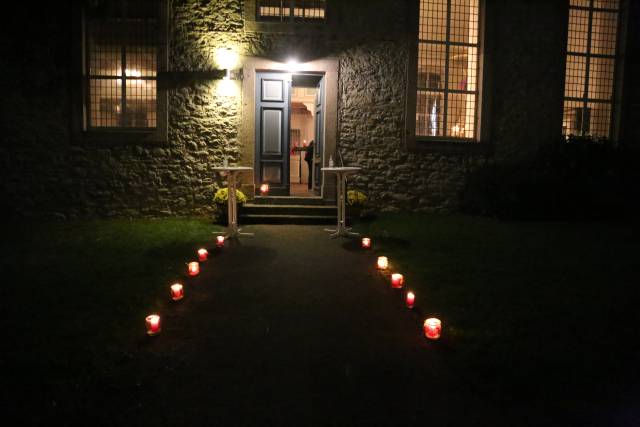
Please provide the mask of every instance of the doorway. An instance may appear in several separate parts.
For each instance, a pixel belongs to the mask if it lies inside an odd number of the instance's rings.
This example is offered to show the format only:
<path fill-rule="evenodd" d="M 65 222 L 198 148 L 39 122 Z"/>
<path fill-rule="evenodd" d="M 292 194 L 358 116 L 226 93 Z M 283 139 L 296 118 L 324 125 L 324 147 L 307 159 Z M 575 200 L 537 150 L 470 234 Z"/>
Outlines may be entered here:
<path fill-rule="evenodd" d="M 259 188 L 264 184 L 269 184 L 269 195 L 278 196 L 309 197 L 321 197 L 322 179 L 321 167 L 323 163 L 324 147 L 324 74 L 271 72 L 256 72 L 256 138 L 255 157 L 256 195 L 261 195 Z"/>

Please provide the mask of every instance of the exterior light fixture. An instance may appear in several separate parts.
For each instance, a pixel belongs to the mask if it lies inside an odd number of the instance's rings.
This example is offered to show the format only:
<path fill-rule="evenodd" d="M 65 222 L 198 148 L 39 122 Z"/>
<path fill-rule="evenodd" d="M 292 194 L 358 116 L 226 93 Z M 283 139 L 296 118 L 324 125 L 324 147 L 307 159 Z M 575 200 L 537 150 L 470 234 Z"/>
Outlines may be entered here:
<path fill-rule="evenodd" d="M 230 48 L 220 48 L 216 50 L 215 57 L 216 62 L 220 69 L 224 70 L 225 74 L 222 80 L 230 80 L 233 78 L 232 71 L 237 68 L 239 61 L 239 56 L 237 52 Z"/>
<path fill-rule="evenodd" d="M 289 72 L 293 72 L 298 71 L 300 66 L 299 62 L 295 59 L 293 58 L 289 58 L 286 64 L 286 67 Z"/>

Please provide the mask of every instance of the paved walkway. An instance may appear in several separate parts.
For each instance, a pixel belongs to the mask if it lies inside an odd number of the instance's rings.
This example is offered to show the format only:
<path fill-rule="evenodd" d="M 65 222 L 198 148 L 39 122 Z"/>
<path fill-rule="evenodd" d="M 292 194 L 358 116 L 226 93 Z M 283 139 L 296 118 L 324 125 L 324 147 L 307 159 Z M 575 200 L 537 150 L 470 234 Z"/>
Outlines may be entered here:
<path fill-rule="evenodd" d="M 202 264 L 202 275 L 186 281 L 186 298 L 179 303 L 166 305 L 162 335 L 154 338 L 142 337 L 137 352 L 124 370 L 129 373 L 120 388 L 123 392 L 119 417 L 136 422 L 191 425 L 424 425 L 430 422 L 453 425 L 462 420 L 485 419 L 484 407 L 448 369 L 440 344 L 427 342 L 420 333 L 421 318 L 409 312 L 374 267 L 375 254 L 358 248 L 358 242 L 344 239 L 329 239 L 321 226 L 248 226 L 245 230 L 255 232 L 256 238 L 244 238 L 238 243 L 228 242 L 223 250 L 212 249 L 210 260 Z"/>

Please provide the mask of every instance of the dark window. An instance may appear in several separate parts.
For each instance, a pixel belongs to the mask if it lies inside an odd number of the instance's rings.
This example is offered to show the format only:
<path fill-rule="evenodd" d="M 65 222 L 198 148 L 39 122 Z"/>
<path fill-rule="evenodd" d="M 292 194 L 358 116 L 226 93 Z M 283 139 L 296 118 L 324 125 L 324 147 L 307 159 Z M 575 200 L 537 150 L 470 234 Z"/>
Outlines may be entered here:
<path fill-rule="evenodd" d="M 325 19 L 326 5 L 326 0 L 257 0 L 257 5 L 256 10 L 257 20 L 264 21 L 276 21 L 307 20 L 316 21 Z"/>
<path fill-rule="evenodd" d="M 563 121 L 563 134 L 567 136 L 571 135 L 605 137 L 610 137 L 613 112 L 616 60 L 617 56 L 619 15 L 619 0 L 571 0 L 569 14 Z"/>
<path fill-rule="evenodd" d="M 85 10 L 85 78 L 86 90 L 85 104 L 86 124 L 89 129 L 111 128 L 140 129 L 155 129 L 157 125 L 157 89 L 158 55 L 160 27 L 160 2 L 156 0 L 117 0 L 113 1 L 97 0 L 89 3 Z"/>

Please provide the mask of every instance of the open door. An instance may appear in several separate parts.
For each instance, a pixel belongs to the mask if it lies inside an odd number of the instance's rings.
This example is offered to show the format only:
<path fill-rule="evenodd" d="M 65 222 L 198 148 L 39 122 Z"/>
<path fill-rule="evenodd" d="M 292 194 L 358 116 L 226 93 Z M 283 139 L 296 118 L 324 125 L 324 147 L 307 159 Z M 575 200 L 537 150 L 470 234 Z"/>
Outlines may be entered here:
<path fill-rule="evenodd" d="M 264 72 L 257 72 L 256 77 L 256 131 L 255 164 L 256 190 L 263 183 L 268 183 L 270 187 L 269 194 L 279 196 L 289 196 L 289 145 L 290 123 L 290 99 L 291 77 L 290 73 Z"/>
<path fill-rule="evenodd" d="M 322 173 L 321 169 L 323 164 L 324 142 L 324 113 L 323 109 L 324 99 L 324 77 L 322 77 L 317 84 L 315 107 L 315 135 L 314 156 L 313 189 L 316 194 L 320 195 L 322 184 Z"/>

